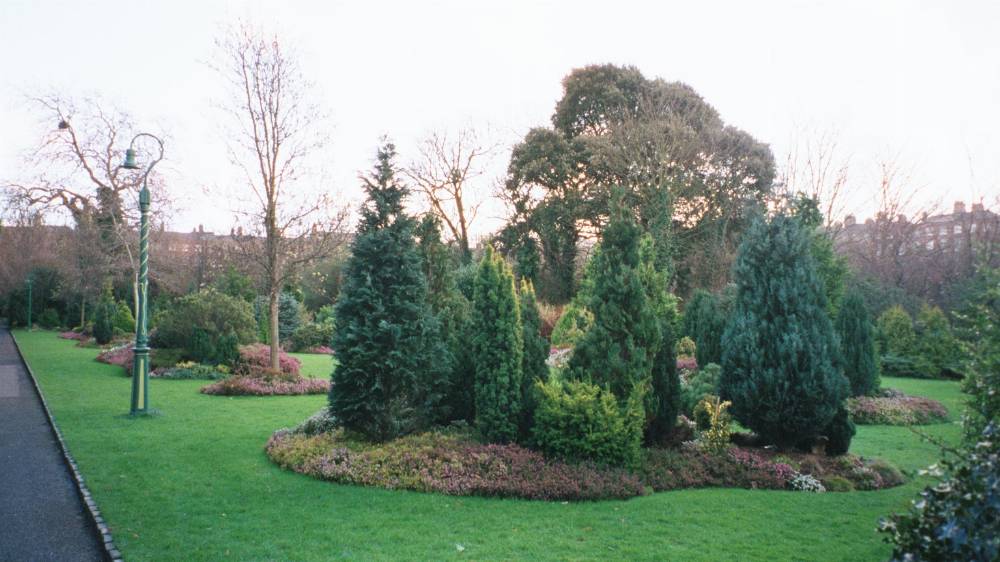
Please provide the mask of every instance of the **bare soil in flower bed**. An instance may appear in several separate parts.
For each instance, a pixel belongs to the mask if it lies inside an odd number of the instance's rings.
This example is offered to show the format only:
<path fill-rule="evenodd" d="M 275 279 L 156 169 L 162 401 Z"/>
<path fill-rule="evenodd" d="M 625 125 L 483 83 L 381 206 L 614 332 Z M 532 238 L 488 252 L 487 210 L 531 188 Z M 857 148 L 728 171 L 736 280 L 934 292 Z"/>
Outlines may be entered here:
<path fill-rule="evenodd" d="M 947 421 L 949 416 L 947 408 L 940 401 L 918 396 L 911 396 L 894 389 L 882 389 L 877 396 L 867 396 L 851 398 L 847 400 L 847 407 L 854 423 L 866 425 L 921 425 L 939 423 Z"/>
<path fill-rule="evenodd" d="M 848 455 L 836 457 L 794 453 L 781 454 L 767 449 L 734 445 L 721 453 L 709 453 L 691 441 L 671 449 L 648 449 L 639 466 L 627 469 L 559 461 L 515 444 L 502 445 L 477 443 L 467 431 L 438 431 L 409 436 L 379 445 L 353 439 L 338 429 L 316 433 L 300 430 L 279 430 L 269 439 L 265 450 L 271 460 L 283 468 L 325 480 L 347 484 L 448 494 L 564 501 L 624 499 L 660 491 L 688 488 L 719 487 L 810 491 L 814 492 L 833 491 L 874 490 L 900 485 L 905 479 L 899 470 L 885 462 Z"/>

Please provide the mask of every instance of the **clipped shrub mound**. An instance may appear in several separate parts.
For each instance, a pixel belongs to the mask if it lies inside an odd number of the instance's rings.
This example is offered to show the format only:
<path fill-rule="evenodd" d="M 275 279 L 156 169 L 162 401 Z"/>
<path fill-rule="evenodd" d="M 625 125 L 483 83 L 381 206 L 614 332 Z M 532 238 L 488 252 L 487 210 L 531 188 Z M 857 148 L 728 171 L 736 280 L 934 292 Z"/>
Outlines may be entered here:
<path fill-rule="evenodd" d="M 269 457 L 281 467 L 319 478 L 340 483 L 448 494 L 552 500 L 624 499 L 644 494 L 644 485 L 637 476 L 619 469 L 604 469 L 588 464 L 572 464 L 547 460 L 542 454 L 514 445 L 483 445 L 458 436 L 430 433 L 407 436 L 378 446 L 367 445 L 346 439 L 340 431 L 313 436 L 280 431 L 272 436 L 265 447 Z"/>
<path fill-rule="evenodd" d="M 798 453 L 779 454 L 769 449 L 731 446 L 715 454 L 693 441 L 671 449 L 647 449 L 634 469 L 614 468 L 589 462 L 574 463 L 553 459 L 515 444 L 484 445 L 477 442 L 466 432 L 448 430 L 415 434 L 377 445 L 350 437 L 326 411 L 322 411 L 293 430 L 277 430 L 264 448 L 271 460 L 283 468 L 321 479 L 340 483 L 448 494 L 564 501 L 626 499 L 655 491 L 708 487 L 728 487 L 819 492 L 875 490 L 901 485 L 905 479 L 898 469 L 884 462 L 847 455 L 836 457 Z"/>
<path fill-rule="evenodd" d="M 894 389 L 885 389 L 877 396 L 870 397 L 864 396 L 847 399 L 846 404 L 852 420 L 857 424 L 898 425 L 916 425 L 940 423 L 948 420 L 949 412 L 943 404 L 935 400 L 927 398 L 907 395 Z"/>

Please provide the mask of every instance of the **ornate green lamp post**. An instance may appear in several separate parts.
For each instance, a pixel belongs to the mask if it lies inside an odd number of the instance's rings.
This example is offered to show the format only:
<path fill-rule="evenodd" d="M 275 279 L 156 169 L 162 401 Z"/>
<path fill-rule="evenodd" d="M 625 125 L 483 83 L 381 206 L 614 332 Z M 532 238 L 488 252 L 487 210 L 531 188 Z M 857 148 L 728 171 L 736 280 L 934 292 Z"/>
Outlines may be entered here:
<path fill-rule="evenodd" d="M 142 178 L 142 188 L 139 195 L 140 217 L 138 296 L 133 371 L 130 415 L 141 415 L 149 413 L 148 383 L 149 375 L 149 360 L 150 350 L 148 346 L 147 321 L 148 303 L 148 250 L 150 193 L 148 187 L 148 177 L 152 169 L 163 157 L 163 142 L 156 136 L 146 133 L 140 133 L 133 138 L 126 152 L 126 158 L 121 168 L 132 170 L 141 169 L 136 160 L 135 144 L 138 139 L 145 137 L 155 140 L 159 149 L 159 156 L 147 166 Z"/>
<path fill-rule="evenodd" d="M 27 300 L 28 304 L 27 311 L 27 327 L 29 331 L 32 329 L 32 310 L 33 306 L 32 297 L 33 277 L 29 274 L 26 281 L 27 289 Z"/>

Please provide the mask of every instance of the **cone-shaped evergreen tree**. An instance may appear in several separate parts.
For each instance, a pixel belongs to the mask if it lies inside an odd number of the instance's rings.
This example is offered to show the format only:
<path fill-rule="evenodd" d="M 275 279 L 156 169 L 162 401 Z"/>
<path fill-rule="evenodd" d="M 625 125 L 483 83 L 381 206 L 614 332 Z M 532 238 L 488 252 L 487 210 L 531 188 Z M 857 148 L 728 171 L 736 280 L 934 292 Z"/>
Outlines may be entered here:
<path fill-rule="evenodd" d="M 780 214 L 769 222 L 757 219 L 745 235 L 734 268 L 737 291 L 733 312 L 724 334 L 720 396 L 733 402 L 732 413 L 737 420 L 760 435 L 765 441 L 783 448 L 808 445 L 828 430 L 849 392 L 848 383 L 836 360 L 840 345 L 827 312 L 824 292 L 810 250 L 810 238 L 798 220 Z"/>
<path fill-rule="evenodd" d="M 640 262 L 639 275 L 646 293 L 647 301 L 656 318 L 660 335 L 655 352 L 651 375 L 651 390 L 646 399 L 647 428 L 646 433 L 647 442 L 653 443 L 661 441 L 673 432 L 680 406 L 680 380 L 676 369 L 675 334 L 675 325 L 677 321 L 677 299 L 669 291 L 669 272 L 656 264 L 664 262 L 657 259 L 657 249 L 653 237 L 647 234 L 643 236 L 640 242 Z"/>
<path fill-rule="evenodd" d="M 726 324 L 726 316 L 719 297 L 708 291 L 699 288 L 694 293 L 685 310 L 684 317 L 684 326 L 685 334 L 695 342 L 696 346 L 695 352 L 698 366 L 702 366 L 711 363 L 721 364 L 722 348 L 722 337 Z"/>
<path fill-rule="evenodd" d="M 879 388 L 879 384 L 874 328 L 867 307 L 859 293 L 851 292 L 843 299 L 837 318 L 837 326 L 841 344 L 841 363 L 844 368 L 844 373 L 850 384 L 852 396 L 863 396 L 872 394 Z"/>
<path fill-rule="evenodd" d="M 649 379 L 660 340 L 660 331 L 654 310 L 650 307 L 639 272 L 640 263 L 639 246 L 641 232 L 629 210 L 619 200 L 614 206 L 611 219 L 602 235 L 600 251 L 594 258 L 590 278 L 593 284 L 587 306 L 594 316 L 594 322 L 575 348 L 567 372 L 574 378 L 591 382 L 612 391 L 622 402 L 628 398 L 636 384 L 643 383 Z"/>
<path fill-rule="evenodd" d="M 475 365 L 475 417 L 477 429 L 487 441 L 501 443 L 513 441 L 518 437 L 521 411 L 523 368 L 523 331 L 519 306 L 512 272 L 501 256 L 488 246 L 478 268 L 474 284 L 472 346 Z"/>
<path fill-rule="evenodd" d="M 522 279 L 519 291 L 519 298 L 521 318 L 523 333 L 523 359 L 522 368 L 523 374 L 521 388 L 521 420 L 519 430 L 522 441 L 530 435 L 535 407 L 534 394 L 534 388 L 537 381 L 546 382 L 548 378 L 548 367 L 546 363 L 549 353 L 549 343 L 541 334 L 541 320 L 537 306 L 533 284 L 528 279 Z"/>
<path fill-rule="evenodd" d="M 361 212 L 361 219 L 346 268 L 344 285 L 336 307 L 337 329 L 332 343 L 339 363 L 333 373 L 329 400 L 330 410 L 347 429 L 359 432 L 373 440 L 384 441 L 421 428 L 431 421 L 447 376 L 444 360 L 448 353 L 440 341 L 437 320 L 428 306 L 426 283 L 413 239 L 414 220 L 404 213 L 403 203 L 409 189 L 395 179 L 394 146 L 387 142 L 379 150 L 374 171 L 362 180 L 368 199 Z"/>

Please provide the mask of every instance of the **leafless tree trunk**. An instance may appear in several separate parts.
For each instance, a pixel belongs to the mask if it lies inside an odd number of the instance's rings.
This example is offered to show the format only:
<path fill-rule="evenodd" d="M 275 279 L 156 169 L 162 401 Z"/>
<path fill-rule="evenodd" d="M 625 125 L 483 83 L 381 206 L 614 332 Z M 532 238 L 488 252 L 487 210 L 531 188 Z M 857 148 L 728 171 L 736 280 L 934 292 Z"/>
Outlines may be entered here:
<path fill-rule="evenodd" d="M 471 260 L 470 228 L 489 190 L 488 186 L 475 186 L 475 180 L 483 175 L 491 157 L 495 153 L 496 147 L 484 145 L 476 131 L 472 129 L 461 129 L 451 138 L 447 132 L 435 132 L 422 142 L 419 149 L 420 157 L 406 169 L 405 173 L 425 196 L 433 213 L 441 219 L 461 251 L 463 261 L 467 262 Z"/>
<path fill-rule="evenodd" d="M 269 300 L 269 334 L 272 369 L 279 369 L 279 298 L 284 282 L 304 264 L 328 254 L 343 238 L 338 235 L 345 216 L 343 212 L 331 213 L 330 201 L 326 195 L 309 196 L 301 191 L 299 182 L 307 159 L 321 150 L 326 142 L 321 130 L 321 112 L 307 97 L 309 86 L 299 68 L 276 37 L 269 37 L 259 30 L 244 24 L 230 29 L 218 43 L 221 59 L 215 68 L 228 83 L 231 95 L 224 108 L 232 117 L 237 129 L 231 139 L 230 150 L 231 158 L 245 173 L 253 210 L 241 212 L 248 226 L 246 235 L 235 235 L 241 254 L 261 267 Z"/>

